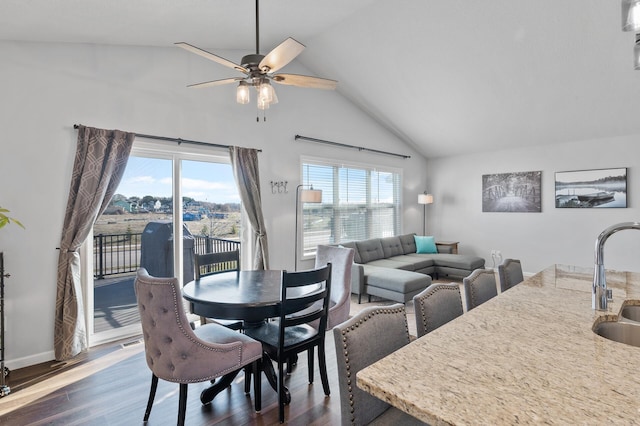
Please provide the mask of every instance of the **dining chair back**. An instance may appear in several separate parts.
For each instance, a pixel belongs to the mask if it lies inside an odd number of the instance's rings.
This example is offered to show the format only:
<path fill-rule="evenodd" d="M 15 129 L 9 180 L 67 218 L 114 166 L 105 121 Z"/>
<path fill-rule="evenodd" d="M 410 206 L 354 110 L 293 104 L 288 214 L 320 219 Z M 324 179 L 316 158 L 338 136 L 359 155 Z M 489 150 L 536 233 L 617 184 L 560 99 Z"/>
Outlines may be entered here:
<path fill-rule="evenodd" d="M 494 271 L 491 269 L 476 269 L 467 277 L 463 278 L 463 283 L 465 291 L 465 296 L 467 304 L 467 312 L 474 308 L 496 296 L 497 296 L 497 289 L 495 275 Z"/>
<path fill-rule="evenodd" d="M 196 254 L 194 257 L 195 269 L 195 279 L 200 279 L 201 277 L 218 273 L 232 271 L 240 271 L 240 259 L 239 250 L 231 250 L 233 251 L 213 252 L 201 254 Z"/>
<path fill-rule="evenodd" d="M 199 280 L 203 277 L 224 272 L 236 271 L 238 274 L 240 270 L 240 259 L 239 250 L 232 250 L 234 251 L 214 252 L 202 254 L 196 254 L 194 258 L 195 272 L 195 279 Z M 243 322 L 238 320 L 234 320 L 214 318 L 207 318 L 201 316 L 200 319 L 201 324 L 205 324 L 212 321 L 216 323 L 234 330 L 242 330 L 243 326 Z"/>
<path fill-rule="evenodd" d="M 507 258 L 502 261 L 498 266 L 498 272 L 501 290 L 503 292 L 516 285 L 520 283 L 524 280 L 521 264 L 520 260 Z"/>
<path fill-rule="evenodd" d="M 284 385 L 285 371 L 284 366 L 289 360 L 300 352 L 307 351 L 309 383 L 313 383 L 314 369 L 314 351 L 317 347 L 318 362 L 325 396 L 330 394 L 325 355 L 325 337 L 331 286 L 331 263 L 325 266 L 317 269 L 298 272 L 291 272 L 283 271 L 281 297 L 278 321 L 268 321 L 258 327 L 245 329 L 245 334 L 263 343 L 263 350 L 278 366 L 276 387 L 278 394 L 280 422 L 284 422 L 284 407 L 290 398 Z M 316 329 L 309 324 L 319 320 L 319 325 Z"/>
<path fill-rule="evenodd" d="M 374 306 L 366 308 L 345 322 L 334 327 L 333 332 L 335 344 L 340 395 L 341 425 L 385 424 L 390 425 L 410 425 L 423 423 L 362 390 L 356 386 L 356 373 L 406 345 L 410 342 L 405 306 L 401 303 L 385 306 Z M 407 366 L 407 368 L 414 368 L 417 366 Z"/>
<path fill-rule="evenodd" d="M 153 404 L 159 378 L 171 382 L 180 383 L 178 419 L 178 424 L 183 425 L 185 421 L 187 393 L 187 384 L 209 381 L 252 364 L 253 372 L 257 374 L 262 353 L 261 343 L 217 324 L 208 324 L 192 329 L 189 325 L 183 305 L 181 291 L 177 278 L 159 278 L 150 276 L 145 269 L 140 269 L 137 273 L 134 285 L 143 333 L 147 365 L 152 373 L 151 387 L 147 406 L 144 417 L 144 422 L 148 420 Z M 260 409 L 259 381 L 254 387 L 256 410 Z"/>
<path fill-rule="evenodd" d="M 355 249 L 334 246 L 318 245 L 316 253 L 315 267 L 319 268 L 331 262 L 331 284 L 330 305 L 328 313 L 327 326 L 327 330 L 331 329 L 336 325 L 345 321 L 349 318 L 351 294 L 351 272 L 355 253 Z"/>
<path fill-rule="evenodd" d="M 451 283 L 449 284 L 432 284 L 420 293 L 413 297 L 417 332 L 417 337 L 420 337 L 430 332 L 463 314 L 463 307 L 459 283 Z"/>

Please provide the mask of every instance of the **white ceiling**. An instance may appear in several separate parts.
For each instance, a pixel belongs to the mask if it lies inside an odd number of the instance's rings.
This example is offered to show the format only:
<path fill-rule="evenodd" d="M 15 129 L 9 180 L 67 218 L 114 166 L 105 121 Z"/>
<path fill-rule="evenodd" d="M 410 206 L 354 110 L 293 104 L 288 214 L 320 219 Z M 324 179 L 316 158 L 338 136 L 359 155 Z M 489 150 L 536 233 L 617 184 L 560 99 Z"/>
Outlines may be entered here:
<path fill-rule="evenodd" d="M 499 149 L 640 134 L 640 71 L 633 71 L 632 55 L 634 35 L 620 31 L 620 2 L 611 0 L 321 0 L 263 0 L 260 6 L 260 53 L 265 53 L 290 35 L 308 47 L 298 59 L 316 75 L 339 80 L 338 90 L 398 136 L 429 157 Z M 0 40 L 169 46 L 180 40 L 209 50 L 238 49 L 252 53 L 255 48 L 255 3 L 251 0 L 1 0 L 0 5 Z"/>

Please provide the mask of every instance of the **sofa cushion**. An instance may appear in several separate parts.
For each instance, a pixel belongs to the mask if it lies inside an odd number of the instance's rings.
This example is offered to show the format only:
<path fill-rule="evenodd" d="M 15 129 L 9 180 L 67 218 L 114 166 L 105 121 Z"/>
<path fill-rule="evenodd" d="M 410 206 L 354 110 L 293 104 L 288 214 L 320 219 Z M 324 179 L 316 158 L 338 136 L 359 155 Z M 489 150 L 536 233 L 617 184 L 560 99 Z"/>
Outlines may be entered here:
<path fill-rule="evenodd" d="M 398 237 L 400 240 L 401 244 L 403 248 L 403 253 L 406 254 L 412 253 L 416 253 L 416 247 L 414 235 L 416 234 L 406 234 Z"/>
<path fill-rule="evenodd" d="M 363 263 L 360 258 L 358 250 L 355 242 L 351 241 L 352 242 L 340 243 L 339 246 L 347 248 L 351 248 L 354 249 L 355 253 L 354 260 L 355 263 Z"/>
<path fill-rule="evenodd" d="M 406 264 L 413 264 L 413 270 L 418 270 L 434 266 L 434 262 L 433 257 L 429 257 L 428 255 L 415 256 L 409 255 L 400 255 L 387 259 L 389 260 L 398 262 L 402 262 Z"/>
<path fill-rule="evenodd" d="M 388 268 L 411 271 L 415 270 L 415 262 L 400 261 L 396 261 L 389 259 L 379 259 L 366 263 L 369 265 L 377 267 Z"/>
<path fill-rule="evenodd" d="M 368 263 L 375 260 L 381 259 L 385 258 L 380 239 L 376 238 L 377 239 L 372 239 L 360 241 L 356 241 L 356 245 L 358 253 L 362 263 Z"/>
<path fill-rule="evenodd" d="M 441 266 L 472 271 L 476 269 L 484 268 L 484 260 L 483 258 L 471 255 L 457 254 L 416 254 L 407 255 L 412 257 L 428 259 L 432 259 L 436 267 L 437 266 Z"/>
<path fill-rule="evenodd" d="M 396 292 L 407 294 L 425 288 L 431 284 L 431 278 L 430 276 L 414 272 L 402 270 L 394 270 L 387 268 L 372 268 L 367 270 L 367 285 L 369 286 L 382 288 Z"/>
<path fill-rule="evenodd" d="M 395 256 L 404 254 L 403 248 L 399 237 L 396 236 L 392 237 L 381 238 L 381 243 L 383 250 L 385 258 L 389 258 Z"/>

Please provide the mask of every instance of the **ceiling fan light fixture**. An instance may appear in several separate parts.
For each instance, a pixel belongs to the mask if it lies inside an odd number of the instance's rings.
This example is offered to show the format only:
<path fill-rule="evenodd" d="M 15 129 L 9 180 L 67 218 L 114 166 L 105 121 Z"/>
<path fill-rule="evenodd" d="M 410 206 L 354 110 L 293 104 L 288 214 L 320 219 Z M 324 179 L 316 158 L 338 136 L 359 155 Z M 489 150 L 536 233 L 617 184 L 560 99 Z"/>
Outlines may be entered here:
<path fill-rule="evenodd" d="M 268 79 L 262 78 L 258 88 L 259 96 L 262 100 L 268 104 L 272 103 L 274 96 L 275 91 L 273 87 L 270 83 Z"/>
<path fill-rule="evenodd" d="M 242 104 L 246 104 L 250 102 L 250 93 L 249 86 L 246 81 L 240 81 L 237 87 L 236 96 L 237 103 Z"/>
<path fill-rule="evenodd" d="M 640 0 L 622 0 L 621 8 L 622 12 L 622 31 L 631 31 L 636 32 L 640 31 Z"/>
<path fill-rule="evenodd" d="M 265 110 L 269 108 L 269 103 L 260 97 L 258 97 L 257 104 L 258 109 L 261 110 Z"/>

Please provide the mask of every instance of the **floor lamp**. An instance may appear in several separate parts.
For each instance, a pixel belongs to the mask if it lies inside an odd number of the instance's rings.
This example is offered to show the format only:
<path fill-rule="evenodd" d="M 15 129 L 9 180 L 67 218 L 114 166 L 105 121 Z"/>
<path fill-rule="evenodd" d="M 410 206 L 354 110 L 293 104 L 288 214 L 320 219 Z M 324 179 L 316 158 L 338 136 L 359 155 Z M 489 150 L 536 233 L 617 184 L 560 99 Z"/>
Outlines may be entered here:
<path fill-rule="evenodd" d="M 418 203 L 423 205 L 423 235 L 426 235 L 426 205 L 428 204 L 432 204 L 434 199 L 432 194 L 428 194 L 426 191 L 422 194 L 419 194 L 418 199 Z"/>
<path fill-rule="evenodd" d="M 295 209 L 296 207 L 295 232 L 295 247 L 294 270 L 297 271 L 298 247 L 298 212 L 300 208 L 299 204 L 310 203 L 322 203 L 322 190 L 313 189 L 313 185 L 305 185 L 301 184 L 296 187 L 296 202 Z M 309 187 L 309 189 L 304 189 L 305 187 Z"/>

